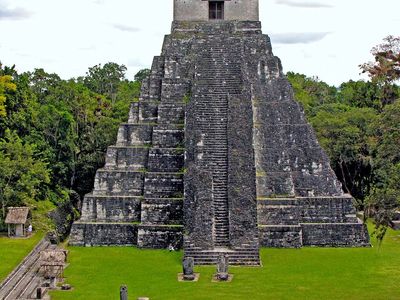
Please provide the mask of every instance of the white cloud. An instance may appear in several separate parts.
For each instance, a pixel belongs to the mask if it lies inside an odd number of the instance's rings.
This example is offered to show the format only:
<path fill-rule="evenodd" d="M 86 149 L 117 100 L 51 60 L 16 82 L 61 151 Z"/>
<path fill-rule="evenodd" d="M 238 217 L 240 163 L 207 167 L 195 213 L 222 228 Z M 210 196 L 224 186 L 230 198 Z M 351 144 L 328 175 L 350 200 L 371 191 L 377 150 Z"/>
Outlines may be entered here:
<path fill-rule="evenodd" d="M 127 65 L 127 66 L 131 67 L 140 68 L 149 68 L 149 66 L 141 60 L 136 58 L 132 58 L 134 59 L 129 59 Z"/>
<path fill-rule="evenodd" d="M 303 32 L 301 33 L 284 33 L 272 34 L 270 35 L 272 42 L 272 43 L 281 44 L 308 44 L 317 42 L 325 38 L 331 32 Z"/>
<path fill-rule="evenodd" d="M 313 1 L 306 1 L 288 0 L 276 0 L 277 5 L 278 4 L 285 5 L 293 7 L 310 8 L 329 8 L 334 7 L 331 5 L 326 3 Z"/>
<path fill-rule="evenodd" d="M 139 28 L 126 25 L 122 24 L 112 24 L 112 27 L 121 31 L 134 33 L 140 31 L 140 29 Z"/>
<path fill-rule="evenodd" d="M 13 8 L 5 7 L 5 4 L 0 2 L 0 20 L 22 20 L 31 17 L 32 13 L 20 7 Z"/>

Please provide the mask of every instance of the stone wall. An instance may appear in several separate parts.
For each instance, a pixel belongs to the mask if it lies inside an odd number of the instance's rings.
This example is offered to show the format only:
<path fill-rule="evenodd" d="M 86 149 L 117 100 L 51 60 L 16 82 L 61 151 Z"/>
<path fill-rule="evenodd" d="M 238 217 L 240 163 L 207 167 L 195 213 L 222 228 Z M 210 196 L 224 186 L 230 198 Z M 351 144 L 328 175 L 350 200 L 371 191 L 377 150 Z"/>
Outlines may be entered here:
<path fill-rule="evenodd" d="M 329 247 L 366 247 L 370 246 L 368 232 L 366 226 L 361 223 L 328 223 L 324 224 L 302 224 L 303 245 L 306 246 Z"/>
<path fill-rule="evenodd" d="M 174 0 L 174 21 L 209 21 L 209 1 L 199 0 Z M 224 13 L 224 20 L 229 21 L 237 20 L 238 21 L 259 21 L 259 0 L 226 0 L 224 6 L 225 6 Z"/>
<path fill-rule="evenodd" d="M 69 241 L 69 245 L 76 246 L 111 246 L 120 245 L 131 246 L 137 244 L 137 225 L 126 223 L 75 223 L 72 228 Z"/>
<path fill-rule="evenodd" d="M 302 231 L 301 226 L 297 225 L 283 225 L 279 226 L 267 225 L 260 225 L 259 228 L 259 235 L 260 245 L 264 247 L 283 248 L 299 248 L 303 246 Z"/>

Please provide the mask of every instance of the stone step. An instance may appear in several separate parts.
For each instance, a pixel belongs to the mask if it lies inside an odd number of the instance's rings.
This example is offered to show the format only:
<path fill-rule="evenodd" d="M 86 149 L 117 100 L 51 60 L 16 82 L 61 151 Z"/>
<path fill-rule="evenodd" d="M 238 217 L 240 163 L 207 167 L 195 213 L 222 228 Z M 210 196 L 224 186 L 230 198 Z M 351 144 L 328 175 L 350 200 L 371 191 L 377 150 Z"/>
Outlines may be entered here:
<path fill-rule="evenodd" d="M 83 222 L 140 222 L 140 213 L 142 198 L 141 196 L 96 196 L 92 194 L 86 194 L 82 204 L 81 218 L 80 221 Z"/>
<path fill-rule="evenodd" d="M 126 124 L 121 124 L 118 133 L 116 145 L 119 146 L 129 146 L 142 145 L 151 144 L 152 140 L 152 132 L 154 125 L 148 124 L 134 124 L 124 123 Z"/>
<path fill-rule="evenodd" d="M 214 253 L 214 252 L 198 255 L 200 254 L 185 253 L 185 257 L 193 257 L 194 259 L 195 265 L 213 265 L 217 264 L 218 259 L 221 254 L 226 254 L 229 258 L 229 265 L 239 265 L 260 266 L 260 259 L 258 253 L 254 254 L 245 255 L 245 254 L 241 255 L 237 255 L 235 252 L 227 254 L 228 253 Z"/>
<path fill-rule="evenodd" d="M 112 146 L 108 147 L 106 157 L 105 169 L 123 169 L 138 170 L 146 168 L 147 164 L 149 148 L 145 147 L 138 147 L 116 146 Z"/>
<path fill-rule="evenodd" d="M 115 170 L 99 169 L 96 174 L 94 186 L 93 195 L 97 196 L 99 195 L 122 196 L 140 196 L 143 194 L 144 172 L 127 171 Z"/>

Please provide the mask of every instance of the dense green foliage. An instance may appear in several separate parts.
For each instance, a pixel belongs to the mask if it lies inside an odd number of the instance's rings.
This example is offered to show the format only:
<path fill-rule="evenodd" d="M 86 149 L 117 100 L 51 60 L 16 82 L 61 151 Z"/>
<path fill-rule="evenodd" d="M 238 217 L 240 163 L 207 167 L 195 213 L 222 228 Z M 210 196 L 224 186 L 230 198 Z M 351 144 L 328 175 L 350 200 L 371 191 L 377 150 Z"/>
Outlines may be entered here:
<path fill-rule="evenodd" d="M 6 207 L 14 203 L 32 203 L 40 192 L 40 186 L 44 184 L 48 184 L 50 181 L 49 171 L 45 162 L 34 158 L 35 151 L 34 146 L 23 142 L 16 133 L 6 130 L 5 134 L 5 138 L 0 140 L 0 201 L 2 209 L 1 217 L 4 219 L 6 215 Z"/>
<path fill-rule="evenodd" d="M 29 205 L 42 214 L 41 208 L 52 206 L 40 204 L 44 200 L 59 205 L 68 200 L 72 194 L 84 195 L 92 189 L 95 171 L 103 165 L 106 147 L 114 142 L 119 124 L 127 119 L 129 106 L 139 95 L 140 83 L 128 81 L 125 77 L 126 66 L 109 63 L 103 66 L 99 65 L 90 68 L 85 77 L 63 81 L 57 74 L 49 74 L 40 68 L 32 72 L 18 74 L 14 68 L 0 66 L 0 207 L 2 212 L 0 216 L 0 230 L 4 219 L 5 206 Z"/>
<path fill-rule="evenodd" d="M 338 88 L 332 87 L 314 78 L 310 78 L 300 74 L 288 73 L 288 77 L 294 89 L 297 100 L 302 103 L 308 119 L 314 127 L 320 143 L 330 157 L 332 167 L 343 184 L 343 189 L 354 196 L 360 210 L 365 209 L 368 215 L 374 218 L 376 225 L 376 235 L 378 239 L 382 239 L 392 219 L 394 213 L 400 206 L 400 87 L 392 83 L 382 84 L 376 81 L 367 82 L 361 81 L 351 81 L 344 83 Z M 386 98 L 390 89 L 390 101 Z"/>
<path fill-rule="evenodd" d="M 338 88 L 332 87 L 314 78 L 309 78 L 300 74 L 289 73 L 288 77 L 294 88 L 296 99 L 302 103 L 309 121 L 312 123 L 320 142 L 330 157 L 332 166 L 343 185 L 344 190 L 352 194 L 357 200 L 359 209 L 365 210 L 365 216 L 373 218 L 376 237 L 381 242 L 393 218 L 394 212 L 400 208 L 400 88 L 396 83 L 400 78 L 400 37 L 387 36 L 383 43 L 373 48 L 371 52 L 375 61 L 360 65 L 361 70 L 369 75 L 372 81 L 351 81 L 344 83 Z"/>
<path fill-rule="evenodd" d="M 231 267 L 229 272 L 235 275 L 231 283 L 211 283 L 212 274 L 215 273 L 215 267 L 195 267 L 195 271 L 200 273 L 199 282 L 177 282 L 177 275 L 181 270 L 182 252 L 170 252 L 163 250 L 141 250 L 129 247 L 125 248 L 118 247 L 96 248 L 68 247 L 70 264 L 64 273 L 68 281 L 75 289 L 68 292 L 52 292 L 52 299 L 118 299 L 120 285 L 127 284 L 130 299 L 136 299 L 140 296 L 145 296 L 155 300 L 184 299 L 212 300 L 219 299 L 250 299 L 254 300 L 277 299 L 398 299 L 398 285 L 400 278 L 400 236 L 390 229 L 382 247 L 351 249 L 323 248 L 281 249 L 261 249 L 262 268 Z"/>
<path fill-rule="evenodd" d="M 296 98 L 303 104 L 307 116 L 314 128 L 321 144 L 330 158 L 332 166 L 343 185 L 344 190 L 350 193 L 356 198 L 360 209 L 364 209 L 367 201 L 376 202 L 382 200 L 380 195 L 391 195 L 397 199 L 391 203 L 397 203 L 397 208 L 400 200 L 399 164 L 400 160 L 400 88 L 394 84 L 390 86 L 397 99 L 390 104 L 385 104 L 382 88 L 378 83 L 360 81 L 356 82 L 352 81 L 343 84 L 338 88 L 332 87 L 314 78 L 309 78 L 300 74 L 289 73 L 288 77 L 294 88 Z"/>

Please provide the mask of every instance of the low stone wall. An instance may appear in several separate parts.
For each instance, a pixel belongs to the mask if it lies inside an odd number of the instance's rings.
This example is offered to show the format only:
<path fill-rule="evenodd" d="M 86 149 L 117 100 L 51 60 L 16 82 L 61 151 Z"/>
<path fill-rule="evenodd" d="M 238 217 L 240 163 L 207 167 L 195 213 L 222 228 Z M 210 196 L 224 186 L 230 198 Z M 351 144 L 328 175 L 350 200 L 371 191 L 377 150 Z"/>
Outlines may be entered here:
<path fill-rule="evenodd" d="M 360 223 L 346 224 L 334 223 L 336 224 L 301 224 L 303 235 L 303 245 L 306 246 L 329 247 L 366 247 L 370 246 L 366 225 Z"/>
<path fill-rule="evenodd" d="M 259 241 L 260 245 L 264 247 L 281 248 L 299 248 L 303 246 L 302 239 L 302 230 L 301 226 L 259 226 Z"/>
<path fill-rule="evenodd" d="M 136 245 L 137 237 L 137 225 L 126 223 L 127 224 L 119 223 L 79 223 L 75 222 L 72 227 L 70 236 L 69 245 L 74 246 L 108 246 L 112 245 L 123 246 L 127 246 Z"/>
<path fill-rule="evenodd" d="M 141 206 L 141 198 L 132 196 L 94 196 L 88 193 L 85 197 L 82 207 L 82 214 L 81 221 L 90 222 L 140 222 Z"/>
<path fill-rule="evenodd" d="M 151 224 L 156 225 L 169 225 L 167 224 L 175 225 L 179 224 L 180 226 L 183 222 L 183 199 L 175 199 L 161 198 L 159 199 L 147 199 L 143 200 L 141 208 L 141 218 L 142 224 L 147 225 Z"/>
<path fill-rule="evenodd" d="M 342 197 L 308 197 L 302 198 L 274 199 L 272 198 L 258 201 L 258 221 L 259 225 L 296 225 L 300 223 L 357 223 L 356 211 L 352 203 L 353 199 L 349 196 L 344 196 Z"/>
<path fill-rule="evenodd" d="M 150 225 L 148 226 L 140 225 L 138 229 L 138 236 L 137 243 L 138 247 L 143 248 L 161 249 L 165 249 L 172 245 L 175 249 L 179 249 L 182 247 L 183 237 L 183 226 L 158 226 Z"/>

